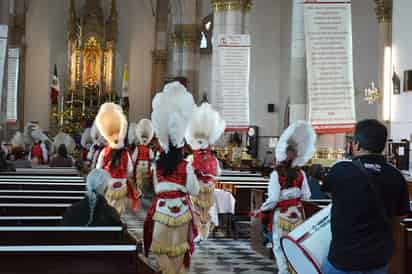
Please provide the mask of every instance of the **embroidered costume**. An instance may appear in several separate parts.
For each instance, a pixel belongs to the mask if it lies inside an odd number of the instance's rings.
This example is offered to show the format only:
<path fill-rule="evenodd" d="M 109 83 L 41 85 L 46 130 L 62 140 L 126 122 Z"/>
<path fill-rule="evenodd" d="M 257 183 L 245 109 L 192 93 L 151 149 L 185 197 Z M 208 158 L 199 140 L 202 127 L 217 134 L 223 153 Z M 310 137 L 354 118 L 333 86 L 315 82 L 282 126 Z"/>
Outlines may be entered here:
<path fill-rule="evenodd" d="M 190 121 L 186 138 L 192 149 L 193 149 L 192 164 L 200 184 L 200 191 L 199 195 L 192 198 L 196 211 L 196 222 L 198 226 L 200 240 L 207 240 L 211 226 L 211 216 L 209 212 L 215 203 L 214 194 L 214 182 L 217 175 L 219 175 L 219 166 L 218 161 L 211 153 L 210 146 L 218 140 L 225 129 L 225 123 L 217 112 L 213 110 L 210 104 L 204 103 L 201 106 L 196 108 Z"/>
<path fill-rule="evenodd" d="M 127 206 L 128 197 L 132 199 L 132 209 L 138 209 L 138 194 L 128 181 L 128 177 L 133 173 L 133 165 L 129 154 L 124 146 L 124 141 L 127 129 L 127 121 L 120 106 L 113 103 L 104 103 L 101 107 L 96 117 L 96 125 L 100 133 L 104 137 L 108 144 L 100 153 L 97 161 L 96 168 L 102 168 L 109 172 L 112 178 L 108 185 L 108 188 L 106 192 L 106 198 L 109 204 L 118 210 L 119 213 L 122 217 Z"/>
<path fill-rule="evenodd" d="M 153 197 L 154 192 L 150 163 L 154 159 L 154 155 L 149 145 L 152 140 L 154 134 L 152 124 L 150 120 L 146 119 L 142 119 L 137 125 L 135 129 L 135 134 L 137 141 L 137 145 L 133 153 L 132 157 L 135 164 L 134 167 L 134 176 L 137 188 L 141 191 L 144 196 Z"/>
<path fill-rule="evenodd" d="M 191 255 L 194 250 L 193 240 L 197 235 L 197 230 L 193 218 L 193 209 L 189 195 L 198 195 L 199 185 L 191 164 L 183 159 L 182 149 L 184 145 L 184 137 L 189 119 L 194 107 L 193 96 L 179 82 L 173 82 L 165 86 L 163 92 L 157 94 L 154 99 L 152 116 L 153 126 L 163 151 L 160 158 L 172 155 L 182 158 L 168 171 L 160 165 L 161 161 L 154 167 L 154 178 L 155 196 L 152 205 L 147 214 L 144 226 L 144 244 L 146 256 L 150 252 L 155 258 L 163 274 L 177 274 L 186 273 L 189 268 Z M 166 165 L 171 164 L 167 161 Z"/>
<path fill-rule="evenodd" d="M 299 168 L 312 158 L 315 148 L 316 135 L 312 127 L 305 122 L 299 121 L 290 126 L 282 135 L 276 148 L 276 158 L 278 162 L 275 170 L 271 174 L 268 191 L 268 198 L 262 206 L 261 210 L 266 212 L 270 210 L 273 214 L 272 232 L 273 230 L 273 250 L 279 271 L 278 274 L 287 274 L 293 272 L 288 265 L 281 249 L 280 241 L 280 237 L 287 234 L 304 221 L 304 214 L 301 200 L 309 200 L 311 195 L 305 172 Z"/>

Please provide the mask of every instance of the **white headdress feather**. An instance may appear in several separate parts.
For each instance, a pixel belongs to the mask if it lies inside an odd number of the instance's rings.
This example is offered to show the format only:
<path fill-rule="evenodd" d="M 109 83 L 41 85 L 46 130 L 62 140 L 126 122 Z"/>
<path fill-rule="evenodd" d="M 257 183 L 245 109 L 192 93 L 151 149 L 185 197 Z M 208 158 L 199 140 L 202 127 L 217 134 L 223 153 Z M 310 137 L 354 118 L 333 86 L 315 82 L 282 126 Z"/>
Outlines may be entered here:
<path fill-rule="evenodd" d="M 10 143 L 14 148 L 17 147 L 24 147 L 25 145 L 24 138 L 23 134 L 19 131 L 17 131 L 14 135 L 10 141 Z"/>
<path fill-rule="evenodd" d="M 137 138 L 136 134 L 136 130 L 137 124 L 134 122 L 133 122 L 129 124 L 128 137 L 128 143 L 131 144 L 136 144 L 138 138 Z"/>
<path fill-rule="evenodd" d="M 302 166 L 308 162 L 312 158 L 315 151 L 316 138 L 316 134 L 312 126 L 308 122 L 304 121 L 297 121 L 288 127 L 281 136 L 278 143 L 276 147 L 276 160 L 279 162 L 285 161 L 287 158 L 287 149 L 289 146 L 293 146 L 297 153 L 297 158 L 293 161 L 292 166 Z"/>
<path fill-rule="evenodd" d="M 142 137 L 145 136 L 148 140 L 149 143 L 152 139 L 154 135 L 153 125 L 152 124 L 151 120 L 147 119 L 141 119 L 137 125 L 136 126 L 135 131 L 135 135 L 139 143 L 143 143 Z"/>
<path fill-rule="evenodd" d="M 194 139 L 196 135 L 203 135 L 208 141 L 209 145 L 213 144 L 218 140 L 225 130 L 226 124 L 224 120 L 222 120 L 218 112 L 213 109 L 211 105 L 207 103 L 203 103 L 202 105 L 196 108 L 193 112 L 186 134 L 186 141 L 190 144 L 192 148 L 196 149 L 196 143 Z"/>
<path fill-rule="evenodd" d="M 96 126 L 99 132 L 104 138 L 108 143 L 109 146 L 114 149 L 119 149 L 124 147 L 124 140 L 126 136 L 128 127 L 128 123 L 122 109 L 119 105 L 112 103 L 104 103 L 100 108 L 95 120 Z"/>
<path fill-rule="evenodd" d="M 166 152 L 169 150 L 169 139 L 173 145 L 173 146 L 180 147 L 184 144 L 184 138 L 189 119 L 195 106 L 193 96 L 189 93 L 185 87 L 178 82 L 172 82 L 164 87 L 163 91 L 157 94 L 153 100 L 152 105 L 153 108 L 152 117 L 153 128 L 161 146 Z"/>
<path fill-rule="evenodd" d="M 52 147 L 52 151 L 53 153 L 57 152 L 60 145 L 63 144 L 66 146 L 67 150 L 67 151 L 70 155 L 74 150 L 76 146 L 75 140 L 68 134 L 67 134 L 63 132 L 59 132 L 54 138 L 53 146 Z"/>

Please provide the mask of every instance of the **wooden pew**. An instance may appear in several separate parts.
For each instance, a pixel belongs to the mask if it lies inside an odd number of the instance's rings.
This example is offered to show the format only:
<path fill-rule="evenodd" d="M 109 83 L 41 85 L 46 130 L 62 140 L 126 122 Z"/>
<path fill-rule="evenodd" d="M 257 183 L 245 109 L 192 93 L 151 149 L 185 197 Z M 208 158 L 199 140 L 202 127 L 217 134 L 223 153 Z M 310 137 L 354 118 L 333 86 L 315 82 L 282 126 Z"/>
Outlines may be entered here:
<path fill-rule="evenodd" d="M 15 172 L 0 172 L 0 176 L 5 175 L 12 175 L 12 176 L 17 174 L 24 175 L 48 176 L 52 175 L 55 176 L 75 176 L 80 174 L 79 171 L 75 168 L 60 168 L 40 167 L 36 167 L 34 168 L 17 168 Z"/>
<path fill-rule="evenodd" d="M 67 208 L 84 197 L 86 186 L 83 178 L 78 176 L 16 175 L 4 175 L 0 176 L 0 255 L 1 261 L 6 260 L 7 264 L 1 266 L 4 273 L 37 273 L 64 274 L 79 273 L 83 274 L 130 273 L 145 273 L 152 274 L 160 272 L 137 254 L 141 250 L 141 245 L 137 244 L 135 239 L 119 227 L 115 228 L 61 227 L 62 216 Z M 23 256 L 25 264 L 19 264 Z"/>
<path fill-rule="evenodd" d="M 86 184 L 84 183 L 58 182 L 60 183 L 50 182 L 15 182 L 9 181 L 11 182 L 0 182 L 0 190 L 51 190 L 74 191 L 85 191 L 86 189 Z"/>
<path fill-rule="evenodd" d="M 60 225 L 64 217 L 60 216 L 0 216 L 0 227 L 9 226 L 56 226 Z"/>
<path fill-rule="evenodd" d="M 75 176 L 62 176 L 58 177 L 52 176 L 0 176 L 0 182 L 7 182 L 11 181 L 16 182 L 52 182 L 56 183 L 61 182 L 85 182 L 85 181 L 83 177 Z"/>
<path fill-rule="evenodd" d="M 15 203 L 19 204 L 22 203 L 37 203 L 46 204 L 51 203 L 49 204 L 64 203 L 68 203 L 72 204 L 77 202 L 83 199 L 85 197 L 83 196 L 54 196 L 32 195 L 0 195 L 0 204 Z"/>
<path fill-rule="evenodd" d="M 0 257 L 2 261 L 2 272 L 20 274 L 26 273 L 71 274 L 77 273 L 84 274 L 145 273 L 150 274 L 159 273 L 148 265 L 144 272 L 137 268 L 141 264 L 138 254 L 140 246 L 122 227 L 0 227 Z"/>

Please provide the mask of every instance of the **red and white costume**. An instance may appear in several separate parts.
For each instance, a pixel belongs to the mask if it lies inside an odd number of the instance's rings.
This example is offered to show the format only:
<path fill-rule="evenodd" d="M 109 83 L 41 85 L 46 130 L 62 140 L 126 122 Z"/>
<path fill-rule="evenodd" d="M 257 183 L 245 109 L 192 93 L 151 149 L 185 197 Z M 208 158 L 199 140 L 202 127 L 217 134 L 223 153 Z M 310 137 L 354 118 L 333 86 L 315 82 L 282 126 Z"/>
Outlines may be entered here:
<path fill-rule="evenodd" d="M 133 174 L 133 165 L 131 160 L 129 154 L 126 149 L 122 150 L 119 166 L 115 168 L 111 168 L 111 153 L 113 150 L 110 146 L 106 146 L 101 152 L 99 156 L 97 161 L 96 168 L 100 168 L 104 169 L 109 172 L 112 178 L 108 185 L 108 189 L 106 193 L 106 198 L 109 204 L 118 210 L 118 211 L 122 216 L 126 208 L 129 195 L 128 177 Z"/>
<path fill-rule="evenodd" d="M 214 182 L 216 177 L 220 173 L 218 161 L 212 154 L 209 146 L 213 144 L 219 139 L 225 128 L 225 122 L 221 119 L 219 114 L 212 108 L 210 104 L 204 103 L 201 106 L 196 108 L 193 113 L 188 128 L 186 138 L 192 149 L 193 149 L 192 164 L 200 184 L 200 192 L 198 196 L 192 197 L 196 210 L 197 218 L 196 222 L 199 229 L 199 240 L 206 240 L 208 237 L 212 220 L 210 212 L 215 203 L 214 192 Z"/>
<path fill-rule="evenodd" d="M 151 121 L 147 119 L 143 119 L 136 125 L 135 132 L 137 141 L 137 145 L 132 156 L 134 164 L 134 178 L 136 183 L 136 187 L 141 190 L 144 195 L 152 196 L 154 191 L 153 186 L 151 170 L 151 162 L 154 158 L 154 154 L 149 145 L 153 137 L 153 129 Z"/>
<path fill-rule="evenodd" d="M 273 252 L 275 256 L 278 268 L 279 274 L 290 274 L 288 265 L 281 249 L 280 238 L 286 235 L 304 221 L 304 214 L 301 201 L 310 199 L 311 193 L 304 171 L 297 168 L 303 165 L 312 158 L 315 149 L 316 135 L 311 126 L 305 122 L 300 121 L 291 125 L 282 135 L 276 148 L 276 158 L 278 161 L 278 170 L 281 170 L 283 174 L 279 175 L 278 171 L 273 171 L 271 175 L 268 190 L 268 198 L 260 209 L 263 211 L 273 211 L 272 229 L 273 233 Z M 286 176 L 288 168 L 295 168 L 297 175 L 290 187 L 286 188 L 287 177 Z M 293 149 L 297 155 L 295 159 L 288 159 L 287 150 Z M 286 165 L 288 161 L 291 161 L 290 167 Z"/>
<path fill-rule="evenodd" d="M 183 160 L 178 165 L 176 170 L 171 175 L 164 175 L 162 170 L 156 169 L 155 188 L 156 195 L 152 202 L 152 206 L 148 211 L 144 228 L 145 238 L 144 240 L 146 253 L 149 250 L 157 255 L 161 262 L 163 257 L 168 257 L 168 263 L 164 266 L 160 265 L 164 273 L 182 273 L 173 271 L 180 268 L 183 262 L 184 268 L 189 268 L 190 264 L 190 257 L 194 250 L 194 240 L 197 235 L 197 228 L 194 222 L 193 207 L 190 199 L 190 195 L 197 195 L 199 191 L 199 185 L 193 170 L 190 164 Z M 165 272 L 165 268 L 170 270 Z"/>
<path fill-rule="evenodd" d="M 104 137 L 108 144 L 100 153 L 96 164 L 96 168 L 103 168 L 111 174 L 112 179 L 108 186 L 106 197 L 108 203 L 118 210 L 121 216 L 124 214 L 127 204 L 127 199 L 132 198 L 132 209 L 138 209 L 138 194 L 133 187 L 128 181 L 128 177 L 133 174 L 133 165 L 130 157 L 124 145 L 124 141 L 127 130 L 127 121 L 120 106 L 113 103 L 104 103 L 101 107 L 96 117 L 96 126 L 100 134 Z M 112 162 L 112 158 L 114 153 L 118 153 L 119 158 L 115 166 Z"/>
<path fill-rule="evenodd" d="M 144 226 L 144 240 L 146 256 L 150 251 L 155 258 L 163 274 L 184 274 L 189 268 L 191 255 L 194 250 L 193 240 L 197 235 L 197 229 L 194 223 L 193 212 L 190 195 L 197 195 L 199 191 L 199 184 L 193 170 L 192 165 L 184 160 L 181 160 L 170 174 L 166 174 L 162 168 L 154 166 L 154 182 L 155 196 L 152 205 L 147 214 Z M 174 82 L 165 86 L 164 90 L 156 95 L 153 101 L 152 123 L 164 154 L 169 153 L 169 145 L 182 150 L 184 143 L 184 138 L 189 118 L 195 106 L 192 95 L 179 82 Z"/>
<path fill-rule="evenodd" d="M 50 139 L 46 136 L 38 125 L 33 123 L 28 123 L 24 130 L 24 134 L 26 141 L 31 144 L 30 150 L 29 151 L 29 155 L 28 159 L 37 164 L 47 164 L 49 156 L 47 147 L 45 143 L 47 141 Z"/>

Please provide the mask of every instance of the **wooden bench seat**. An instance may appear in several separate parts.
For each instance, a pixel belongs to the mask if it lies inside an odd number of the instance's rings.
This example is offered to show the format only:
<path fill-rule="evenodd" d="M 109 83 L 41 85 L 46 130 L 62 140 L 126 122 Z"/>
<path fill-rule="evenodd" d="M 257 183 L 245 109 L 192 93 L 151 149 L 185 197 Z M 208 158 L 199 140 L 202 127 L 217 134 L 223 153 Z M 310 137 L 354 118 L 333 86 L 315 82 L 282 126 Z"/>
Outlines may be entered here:
<path fill-rule="evenodd" d="M 0 176 L 5 175 L 12 175 L 10 176 L 19 175 L 27 175 L 46 176 L 51 176 L 49 175 L 58 176 L 75 176 L 80 174 L 78 170 L 75 168 L 51 168 L 45 167 L 43 168 L 17 168 L 15 172 L 0 172 Z"/>
<path fill-rule="evenodd" d="M 47 182 L 51 183 L 68 182 L 76 182 L 80 183 L 85 182 L 84 178 L 80 177 L 45 177 L 47 176 L 41 177 L 29 176 L 19 177 L 0 177 L 0 182 Z"/>
<path fill-rule="evenodd" d="M 137 273 L 137 243 L 130 237 L 126 237 L 122 227 L 0 227 L 0 257 L 5 260 L 2 264 L 2 270 L 6 273 L 98 273 L 133 273 Z M 24 258 L 24 265 L 18 262 Z"/>
<path fill-rule="evenodd" d="M 28 204 L 30 203 L 19 203 L 21 204 L 13 203 L 0 203 L 0 216 L 62 216 L 67 208 L 71 206 L 71 203 L 52 204 L 36 203 Z"/>
<path fill-rule="evenodd" d="M 41 182 L 0 182 L 0 190 L 53 190 L 76 191 L 85 191 L 86 189 L 86 184 L 84 183 L 79 183 L 63 182 L 59 183 Z"/>
<path fill-rule="evenodd" d="M 160 273 L 137 255 L 142 246 L 121 227 L 0 227 L 0 257 L 2 261 L 2 272 L 19 274 L 32 273 L 38 274 L 42 273 L 55 274 L 95 274 L 140 273 L 152 274 Z"/>
<path fill-rule="evenodd" d="M 64 217 L 60 216 L 0 216 L 0 227 L 9 226 L 56 226 L 60 225 Z"/>
<path fill-rule="evenodd" d="M 32 195 L 0 195 L 0 203 L 4 204 L 11 203 L 39 203 L 46 204 L 51 203 L 49 204 L 64 203 L 68 203 L 72 204 L 77 202 L 83 199 L 85 197 L 83 196 L 52 196 Z"/>
<path fill-rule="evenodd" d="M 0 189 L 0 194 L 1 196 L 6 195 L 17 196 L 32 195 L 51 196 L 84 196 L 87 192 L 83 190 L 53 190 L 40 190 L 34 189 L 22 190 L 6 189 L 4 190 Z"/>

